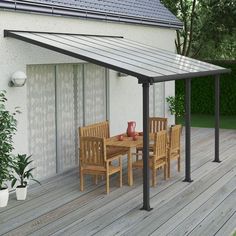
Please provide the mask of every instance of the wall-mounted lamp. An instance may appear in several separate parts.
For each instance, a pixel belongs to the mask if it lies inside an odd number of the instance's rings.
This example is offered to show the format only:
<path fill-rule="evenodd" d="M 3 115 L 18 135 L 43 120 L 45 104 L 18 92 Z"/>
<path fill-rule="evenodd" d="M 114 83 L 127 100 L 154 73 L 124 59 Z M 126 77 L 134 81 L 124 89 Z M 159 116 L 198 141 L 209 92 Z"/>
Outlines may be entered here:
<path fill-rule="evenodd" d="M 11 79 L 9 82 L 9 86 L 12 87 L 23 87 L 25 85 L 27 77 L 25 73 L 21 71 L 16 71 L 16 72 L 12 74 Z"/>
<path fill-rule="evenodd" d="M 121 72 L 117 72 L 119 73 L 117 74 L 119 78 L 123 78 L 129 76 L 126 74 Z"/>

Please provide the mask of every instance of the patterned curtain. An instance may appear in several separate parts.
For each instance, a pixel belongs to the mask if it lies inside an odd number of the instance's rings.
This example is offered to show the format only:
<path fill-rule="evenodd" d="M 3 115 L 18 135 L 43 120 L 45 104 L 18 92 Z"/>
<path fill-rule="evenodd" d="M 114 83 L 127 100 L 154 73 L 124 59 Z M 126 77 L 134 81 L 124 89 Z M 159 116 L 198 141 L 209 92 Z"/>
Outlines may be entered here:
<path fill-rule="evenodd" d="M 35 178 L 43 178 L 51 176 L 56 173 L 56 141 L 55 102 L 55 67 L 50 65 L 33 65 L 27 67 L 27 74 L 28 78 L 27 82 L 28 110 L 28 121 L 29 143 L 29 151 L 34 161 L 33 166 L 37 168 L 34 170 L 34 174 Z"/>

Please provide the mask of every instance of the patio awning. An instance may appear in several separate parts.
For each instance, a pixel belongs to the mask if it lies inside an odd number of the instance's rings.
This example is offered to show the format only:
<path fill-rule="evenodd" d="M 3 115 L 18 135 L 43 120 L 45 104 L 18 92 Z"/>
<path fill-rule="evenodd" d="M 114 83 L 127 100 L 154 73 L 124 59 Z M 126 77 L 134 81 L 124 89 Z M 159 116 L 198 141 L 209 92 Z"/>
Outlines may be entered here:
<path fill-rule="evenodd" d="M 3 37 L 11 37 L 61 53 L 70 56 L 118 71 L 137 77 L 139 82 L 143 87 L 143 205 L 143 209 L 148 211 L 151 210 L 150 204 L 149 187 L 149 126 L 148 122 L 149 118 L 149 88 L 150 84 L 160 82 L 172 80 L 185 79 L 185 129 L 186 133 L 185 144 L 185 182 L 192 182 L 191 175 L 191 78 L 214 75 L 215 79 L 215 155 L 214 162 L 220 162 L 219 153 L 219 131 L 220 99 L 220 74 L 229 73 L 230 70 L 204 62 L 199 61 L 194 59 L 178 55 L 171 52 L 153 47 L 117 36 L 85 35 L 42 32 L 10 31 L 5 29 Z"/>
<path fill-rule="evenodd" d="M 161 49 L 153 47 L 117 36 L 80 35 L 76 34 L 64 34 L 60 33 L 38 32 L 14 31 L 4 30 L 4 36 L 18 39 L 67 55 L 109 68 L 139 78 L 140 82 L 147 82 L 151 83 L 188 78 L 219 74 L 228 72 L 228 70 L 221 67 L 217 66 L 190 58 L 178 55 L 174 53 Z"/>

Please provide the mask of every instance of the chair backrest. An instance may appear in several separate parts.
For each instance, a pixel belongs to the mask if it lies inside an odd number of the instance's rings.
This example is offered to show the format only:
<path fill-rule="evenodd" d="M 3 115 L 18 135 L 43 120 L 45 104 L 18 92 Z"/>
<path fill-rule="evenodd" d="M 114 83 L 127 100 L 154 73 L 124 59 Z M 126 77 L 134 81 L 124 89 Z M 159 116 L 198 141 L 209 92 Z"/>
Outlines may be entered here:
<path fill-rule="evenodd" d="M 92 137 L 81 137 L 80 144 L 81 156 L 80 160 L 82 165 L 105 166 L 106 154 L 106 149 L 105 140 L 104 138 Z"/>
<path fill-rule="evenodd" d="M 181 125 L 175 125 L 170 128 L 170 150 L 171 152 L 178 151 L 180 150 L 181 134 Z"/>
<path fill-rule="evenodd" d="M 149 120 L 149 132 L 152 133 L 156 133 L 163 130 L 167 130 L 167 118 L 157 117 L 150 117 Z"/>
<path fill-rule="evenodd" d="M 157 160 L 167 156 L 167 143 L 168 139 L 167 136 L 167 132 L 168 131 L 165 130 L 155 133 L 154 146 L 154 151 L 153 149 L 154 153 L 153 153 L 154 155 L 154 159 Z"/>
<path fill-rule="evenodd" d="M 102 122 L 90 125 L 83 127 L 79 127 L 79 136 L 82 137 L 87 137 L 87 136 L 91 137 L 108 138 L 110 137 L 109 125 L 109 121 L 106 121 Z"/>

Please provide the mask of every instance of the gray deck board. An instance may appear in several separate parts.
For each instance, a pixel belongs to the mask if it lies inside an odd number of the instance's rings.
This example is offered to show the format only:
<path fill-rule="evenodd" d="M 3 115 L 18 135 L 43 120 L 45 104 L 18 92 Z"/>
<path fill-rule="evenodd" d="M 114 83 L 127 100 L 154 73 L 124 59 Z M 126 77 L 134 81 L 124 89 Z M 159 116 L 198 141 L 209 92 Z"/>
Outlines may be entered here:
<path fill-rule="evenodd" d="M 225 223 L 219 230 L 215 235 L 218 236 L 233 235 L 235 236 L 236 232 L 236 211 Z"/>
<path fill-rule="evenodd" d="M 184 158 L 182 158 L 182 169 L 180 173 L 176 173 L 176 163 L 172 163 L 172 177 L 164 182 L 162 170 L 158 174 L 158 185 L 150 190 L 151 200 L 151 205 L 155 209 L 150 212 L 140 211 L 142 200 L 142 174 L 140 170 L 134 170 L 134 187 L 127 186 L 127 176 L 126 169 L 124 169 L 124 184 L 123 188 L 118 188 L 117 175 L 111 179 L 111 195 L 105 195 L 104 181 L 95 186 L 89 177 L 86 181 L 85 192 L 80 193 L 78 174 L 76 170 L 72 170 L 63 175 L 51 178 L 42 182 L 42 186 L 33 185 L 29 190 L 28 200 L 21 202 L 16 201 L 14 194 L 11 195 L 8 207 L 0 209 L 0 235 L 96 235 L 175 235 L 231 235 L 236 228 L 236 130 L 221 130 L 220 154 L 223 162 L 219 164 L 212 162 L 214 154 L 214 130 L 193 128 L 192 133 L 192 177 L 195 181 L 191 184 L 182 182 L 184 175 Z"/>
<path fill-rule="evenodd" d="M 236 191 L 235 189 L 225 200 L 222 204 L 221 204 L 207 217 L 190 233 L 193 235 L 202 235 L 206 236 L 212 234 L 212 235 L 216 234 L 221 227 L 234 215 L 236 211 L 235 207 Z"/>
<path fill-rule="evenodd" d="M 168 226 L 173 228 L 168 235 L 177 236 L 186 235 L 190 233 L 196 226 L 200 224 L 202 220 L 206 218 L 210 213 L 224 201 L 225 201 L 228 196 L 236 189 L 236 177 L 231 178 L 233 179 L 229 179 L 229 182 L 224 186 L 220 188 L 219 189 L 219 190 L 198 208 L 190 214 L 186 214 L 186 216 L 181 218 L 174 223 L 174 228 L 172 224 Z M 177 221 L 179 223 L 177 227 L 176 225 Z"/>

